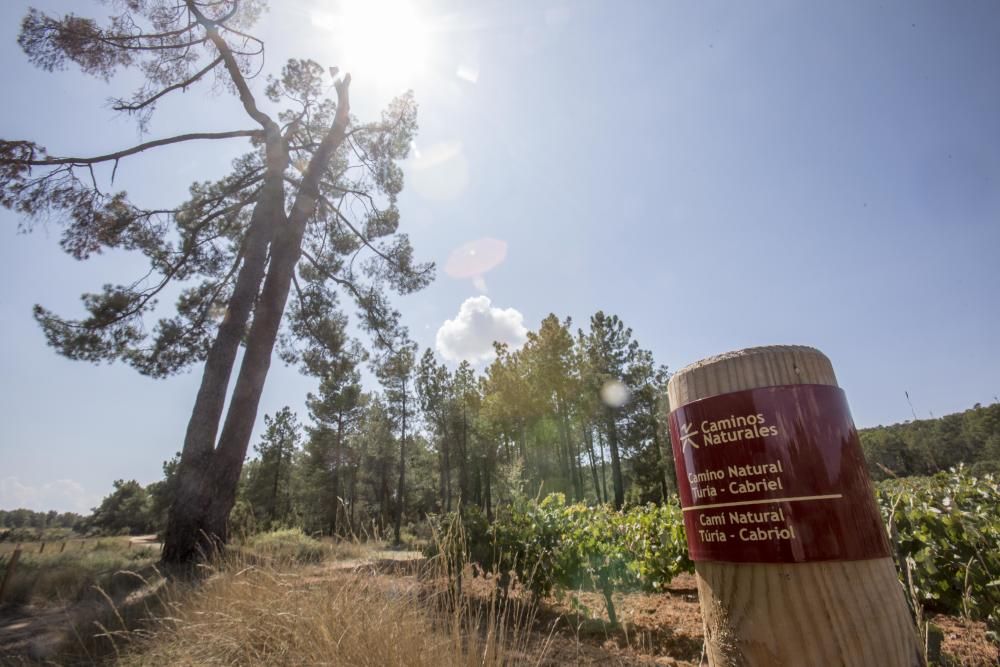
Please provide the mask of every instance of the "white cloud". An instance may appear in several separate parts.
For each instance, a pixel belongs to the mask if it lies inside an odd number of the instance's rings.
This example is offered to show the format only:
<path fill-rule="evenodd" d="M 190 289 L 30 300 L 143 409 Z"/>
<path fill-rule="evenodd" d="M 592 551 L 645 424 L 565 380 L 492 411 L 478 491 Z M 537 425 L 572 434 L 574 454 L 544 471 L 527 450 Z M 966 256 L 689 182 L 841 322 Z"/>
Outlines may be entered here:
<path fill-rule="evenodd" d="M 37 486 L 22 483 L 17 477 L 10 476 L 0 480 L 0 508 L 8 509 L 25 508 L 37 511 L 57 510 L 61 512 L 70 511 L 81 513 L 88 513 L 96 501 L 90 497 L 80 483 L 69 479 L 60 479 Z"/>
<path fill-rule="evenodd" d="M 523 323 L 523 315 L 514 308 L 501 309 L 492 306 L 489 297 L 479 296 L 466 299 L 455 318 L 446 320 L 438 330 L 436 337 L 436 349 L 445 359 L 455 362 L 466 360 L 474 364 L 491 360 L 495 355 L 492 345 L 494 341 L 506 343 L 515 348 L 520 347 L 526 340 L 527 330 Z"/>

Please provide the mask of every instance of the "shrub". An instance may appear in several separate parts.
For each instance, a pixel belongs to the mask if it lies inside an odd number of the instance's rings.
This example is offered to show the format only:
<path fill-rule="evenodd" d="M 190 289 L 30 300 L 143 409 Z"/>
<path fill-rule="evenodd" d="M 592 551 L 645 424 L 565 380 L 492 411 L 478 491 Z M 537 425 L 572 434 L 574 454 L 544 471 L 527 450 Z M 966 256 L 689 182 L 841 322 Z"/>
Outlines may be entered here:
<path fill-rule="evenodd" d="M 644 505 L 616 511 L 605 505 L 567 504 L 563 494 L 551 494 L 540 502 L 520 500 L 500 510 L 493 526 L 474 508 L 462 513 L 460 546 L 450 548 L 502 576 L 513 573 L 536 597 L 585 587 L 603 593 L 611 620 L 615 622 L 611 591 L 660 590 L 680 573 L 694 571 L 688 553 L 681 509 L 675 496 L 663 505 Z M 997 477 L 989 474 L 976 477 L 961 467 L 932 477 L 891 480 L 876 484 L 876 496 L 891 532 L 901 576 L 919 613 L 923 609 L 985 620 L 995 629 L 1000 623 L 1000 560 L 1000 484 Z M 440 534 L 454 534 L 455 517 L 435 519 Z"/>
<path fill-rule="evenodd" d="M 522 584 L 536 596 L 584 588 L 600 591 L 604 597 L 612 624 L 617 622 L 611 592 L 641 589 L 658 591 L 678 574 L 693 569 L 693 563 L 689 561 L 680 510 L 676 500 L 664 506 L 644 505 L 617 512 L 607 505 L 566 504 L 563 494 L 551 494 L 539 503 L 525 501 L 503 509 L 492 526 L 482 528 L 474 515 L 464 531 L 470 543 L 467 549 L 473 560 L 502 574 L 514 573 Z"/>
<path fill-rule="evenodd" d="M 624 513 L 620 520 L 624 547 L 630 555 L 630 565 L 634 570 L 643 589 L 655 592 L 663 589 L 679 574 L 693 571 L 694 566 L 688 555 L 686 537 L 681 509 L 676 501 L 661 505 L 649 504 L 633 508 Z"/>
<path fill-rule="evenodd" d="M 324 559 L 328 554 L 328 549 L 320 542 L 308 536 L 297 528 L 292 528 L 257 534 L 249 538 L 247 545 L 252 551 L 277 561 L 286 562 L 315 563 Z"/>
<path fill-rule="evenodd" d="M 905 573 L 908 569 L 912 575 L 912 592 L 927 609 L 976 619 L 986 619 L 1000 607 L 1000 481 L 992 475 L 973 477 L 962 467 L 930 477 L 890 480 L 877 485 L 877 494 L 884 517 L 891 530 L 899 567 L 903 572 L 904 584 L 910 586 Z"/>

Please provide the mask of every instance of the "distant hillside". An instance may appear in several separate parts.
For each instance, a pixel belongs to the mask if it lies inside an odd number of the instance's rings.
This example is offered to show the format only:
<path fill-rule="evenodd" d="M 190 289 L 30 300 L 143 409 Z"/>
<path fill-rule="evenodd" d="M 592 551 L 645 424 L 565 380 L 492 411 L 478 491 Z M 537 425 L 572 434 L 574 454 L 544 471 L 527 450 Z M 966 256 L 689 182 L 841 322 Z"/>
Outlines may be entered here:
<path fill-rule="evenodd" d="M 976 474 L 991 472 L 1000 474 L 1000 402 L 984 407 L 978 404 L 971 409 L 939 418 L 915 421 L 860 430 L 861 440 L 873 479 L 879 480 L 894 476 L 928 475 L 964 463 Z"/>

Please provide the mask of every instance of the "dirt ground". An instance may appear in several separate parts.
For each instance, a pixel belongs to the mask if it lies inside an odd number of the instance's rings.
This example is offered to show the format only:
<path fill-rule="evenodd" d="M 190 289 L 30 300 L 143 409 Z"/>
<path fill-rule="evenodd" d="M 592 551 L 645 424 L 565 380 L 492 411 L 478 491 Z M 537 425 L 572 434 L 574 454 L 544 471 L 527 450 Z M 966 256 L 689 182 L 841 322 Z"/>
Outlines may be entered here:
<path fill-rule="evenodd" d="M 542 665 L 551 665 L 676 665 L 682 667 L 698 665 L 702 655 L 702 626 L 694 578 L 688 574 L 675 579 L 664 593 L 657 595 L 638 593 L 613 595 L 613 600 L 621 626 L 613 631 L 605 625 L 605 601 L 599 593 L 578 592 L 575 599 L 588 610 L 586 615 L 575 612 L 568 596 L 544 599 L 537 625 L 547 627 L 556 622 L 556 629 Z"/>
<path fill-rule="evenodd" d="M 663 594 L 634 593 L 613 595 L 613 600 L 620 623 L 617 629 L 607 628 L 604 597 L 594 592 L 576 592 L 576 600 L 586 611 L 575 608 L 569 595 L 545 598 L 537 613 L 525 661 L 534 664 L 541 655 L 540 664 L 547 667 L 561 665 L 615 665 L 626 666 L 667 665 L 679 667 L 695 667 L 708 664 L 702 653 L 703 629 L 694 575 L 686 574 L 674 579 Z M 1000 664 L 1000 647 L 988 640 L 985 623 L 939 615 L 930 619 L 944 631 L 942 649 L 947 665 L 960 665 L 964 667 L 995 667 Z M 418 587 L 419 560 L 406 563 L 382 560 L 366 566 L 389 587 Z M 465 589 L 468 595 L 486 597 L 491 583 L 467 576 Z"/>
<path fill-rule="evenodd" d="M 931 622 L 941 628 L 943 632 L 942 653 L 952 658 L 957 664 L 965 666 L 991 666 L 1000 665 L 1000 647 L 990 642 L 987 636 L 987 628 L 984 622 L 971 621 L 957 617 L 938 615 L 932 618 Z"/>
<path fill-rule="evenodd" d="M 621 625 L 615 629 L 607 628 L 604 599 L 597 593 L 577 592 L 575 604 L 571 596 L 551 597 L 542 601 L 521 656 L 528 662 L 549 666 L 564 665 L 673 665 L 679 667 L 694 667 L 702 663 L 702 625 L 694 578 L 690 575 L 681 575 L 661 594 L 616 594 L 613 599 Z M 52 649 L 55 638 L 71 636 L 70 621 L 95 616 L 98 610 L 90 608 L 29 608 L 0 607 L 0 663 L 21 657 L 44 658 Z M 345 570 L 368 574 L 392 591 L 413 590 L 429 584 L 420 577 L 422 559 L 397 553 L 371 560 L 327 563 L 305 574 L 318 579 L 343 574 Z M 943 650 L 954 664 L 973 667 L 1000 665 L 998 647 L 987 639 L 985 624 L 946 616 L 936 616 L 931 620 L 944 631 Z M 466 594 L 475 597 L 485 597 L 493 583 L 467 576 L 465 587 Z"/>

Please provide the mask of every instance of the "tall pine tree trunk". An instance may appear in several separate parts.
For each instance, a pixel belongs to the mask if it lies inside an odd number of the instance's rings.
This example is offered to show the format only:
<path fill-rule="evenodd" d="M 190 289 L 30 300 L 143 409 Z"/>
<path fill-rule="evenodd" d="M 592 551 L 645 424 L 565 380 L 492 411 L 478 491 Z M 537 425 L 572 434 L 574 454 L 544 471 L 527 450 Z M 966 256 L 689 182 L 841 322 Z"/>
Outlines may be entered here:
<path fill-rule="evenodd" d="M 559 399 L 558 408 L 558 414 L 561 436 L 563 440 L 567 459 L 567 470 L 573 489 L 573 496 L 574 500 L 579 500 L 583 498 L 583 492 L 582 479 L 578 474 L 579 458 L 572 444 L 572 437 L 570 424 L 564 400 Z"/>
<path fill-rule="evenodd" d="M 463 403 L 462 426 L 461 436 L 458 440 L 459 446 L 459 512 L 463 512 L 465 504 L 469 501 L 469 494 L 468 453 L 466 443 L 466 422 L 465 407 Z"/>
<path fill-rule="evenodd" d="M 270 504 L 270 528 L 274 530 L 278 513 L 278 496 L 280 479 L 280 475 L 282 459 L 282 452 L 280 447 L 277 452 L 277 457 L 271 497 Z"/>
<path fill-rule="evenodd" d="M 598 502 L 602 503 L 606 501 L 602 495 L 601 489 L 598 477 L 596 456 L 595 456 L 593 444 L 593 434 L 590 425 L 584 426 L 584 436 L 587 446 L 590 465 L 595 493 Z"/>
<path fill-rule="evenodd" d="M 442 509 L 446 512 L 450 512 L 452 507 L 451 492 L 451 474 L 450 451 L 446 423 L 446 419 L 442 418 L 440 429 L 441 438 L 440 442 L 441 452 L 441 474 L 440 479 Z"/>
<path fill-rule="evenodd" d="M 607 427 L 608 443 L 611 457 L 612 477 L 614 492 L 614 506 L 616 510 L 620 510 L 624 503 L 624 489 L 619 448 L 617 427 L 612 417 L 607 419 Z"/>
<path fill-rule="evenodd" d="M 337 436 L 334 445 L 332 460 L 332 478 L 331 482 L 333 499 L 332 498 L 333 505 L 331 519 L 331 535 L 337 536 L 338 532 L 338 518 L 340 511 L 340 463 L 342 447 L 343 433 L 343 414 L 338 414 L 337 427 Z"/>
<path fill-rule="evenodd" d="M 238 480 L 256 418 L 260 398 L 269 368 L 274 347 L 296 264 L 299 257 L 302 233 L 287 222 L 277 232 L 272 247 L 270 263 L 247 340 L 247 345 L 220 438 L 210 469 L 211 478 L 215 487 L 206 517 L 207 533 L 224 542 L 228 539 L 227 526 L 229 512 L 234 504 Z"/>
<path fill-rule="evenodd" d="M 357 467 L 352 467 L 350 489 L 350 500 L 349 525 L 352 536 L 357 528 L 356 519 L 357 489 Z"/>
<path fill-rule="evenodd" d="M 394 543 L 397 545 L 401 544 L 401 524 L 405 498 L 405 462 L 406 426 L 406 382 L 404 378 L 403 384 L 402 399 L 402 427 L 400 445 L 399 476 L 396 508 L 394 522 Z"/>
<path fill-rule="evenodd" d="M 661 446 L 661 441 L 657 424 L 655 409 L 651 415 L 651 420 L 653 435 L 653 446 L 655 451 L 657 468 L 659 472 L 659 479 L 662 496 L 662 502 L 666 502 L 669 495 L 667 471 L 664 452 Z"/>
<path fill-rule="evenodd" d="M 193 490 L 192 495 L 175 501 L 174 531 L 168 530 L 163 559 L 169 562 L 189 561 L 198 557 L 199 551 L 211 551 L 228 540 L 228 516 L 234 504 L 241 469 L 256 418 L 259 402 L 295 268 L 301 253 L 301 243 L 306 223 L 315 210 L 321 177 L 331 158 L 344 139 L 349 118 L 348 90 L 350 79 L 349 75 L 337 84 L 338 106 L 333 125 L 314 154 L 304 175 L 292 210 L 286 220 L 284 212 L 284 194 L 280 180 L 265 187 L 258 205 L 263 204 L 272 229 L 270 257 L 263 286 L 254 307 L 250 298 L 253 319 L 246 343 L 246 349 L 217 447 L 210 456 L 206 455 L 204 428 L 211 428 L 211 441 L 217 427 L 206 422 L 198 430 L 198 442 L 193 444 L 190 458 L 201 463 L 208 461 L 197 482 L 186 482 Z M 287 160 L 287 151 L 282 147 L 283 161 L 268 152 L 269 168 L 283 173 Z M 220 383 L 222 377 L 212 377 L 212 388 Z M 204 414 L 211 414 L 214 405 L 207 405 Z M 245 317 L 239 331 L 241 336 L 246 322 Z M 218 399 L 213 391 L 208 398 Z"/>
<path fill-rule="evenodd" d="M 493 519 L 492 484 L 492 472 L 495 468 L 495 462 L 496 458 L 494 445 L 490 445 L 490 451 L 486 459 L 485 472 L 485 495 L 484 499 L 487 521 L 492 523 Z"/>
<path fill-rule="evenodd" d="M 598 450 L 600 455 L 601 469 L 600 477 L 603 491 L 603 502 L 608 503 L 607 475 L 606 470 L 605 446 L 605 442 L 601 435 L 599 428 L 598 431 Z"/>
<path fill-rule="evenodd" d="M 169 513 L 164 539 L 163 561 L 177 563 L 194 560 L 202 552 L 208 553 L 216 547 L 212 541 L 205 542 L 205 514 L 213 489 L 209 472 L 219 425 L 235 360 L 266 269 L 268 248 L 272 237 L 275 221 L 283 206 L 282 174 L 287 159 L 277 125 L 269 129 L 267 148 L 268 167 L 263 186 L 254 209 L 245 239 L 242 262 L 225 314 L 206 359 L 201 382 L 186 432 L 177 473 L 177 487 Z"/>

